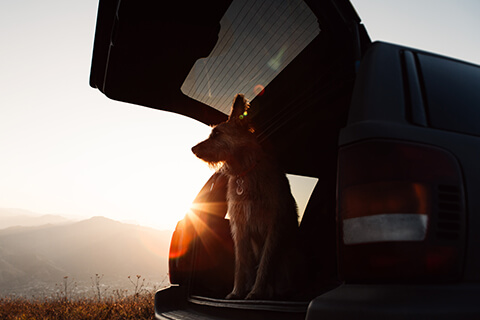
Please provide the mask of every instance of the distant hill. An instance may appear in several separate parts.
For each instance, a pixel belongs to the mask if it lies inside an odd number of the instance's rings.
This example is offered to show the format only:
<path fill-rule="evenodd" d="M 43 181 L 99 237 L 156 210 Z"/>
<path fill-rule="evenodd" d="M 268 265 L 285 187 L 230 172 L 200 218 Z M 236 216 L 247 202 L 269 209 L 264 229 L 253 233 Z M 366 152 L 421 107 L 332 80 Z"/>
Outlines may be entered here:
<path fill-rule="evenodd" d="M 0 229 L 19 226 L 37 226 L 49 224 L 62 224 L 72 222 L 64 217 L 57 215 L 40 215 L 30 211 L 26 210 L 18 209 L 0 208 Z"/>
<path fill-rule="evenodd" d="M 87 291 L 92 286 L 91 277 L 95 278 L 95 274 L 103 275 L 102 284 L 111 288 L 129 289 L 130 284 L 127 276 L 141 275 L 151 282 L 161 282 L 167 273 L 168 250 L 172 231 L 160 231 L 150 228 L 127 224 L 101 217 L 95 217 L 90 219 L 74 223 L 58 225 L 47 225 L 32 227 L 19 227 L 0 230 L 0 295 L 17 294 L 26 296 L 48 294 L 55 289 L 55 284 L 61 284 L 64 277 L 68 276 L 69 281 L 76 282 L 78 292 Z"/>

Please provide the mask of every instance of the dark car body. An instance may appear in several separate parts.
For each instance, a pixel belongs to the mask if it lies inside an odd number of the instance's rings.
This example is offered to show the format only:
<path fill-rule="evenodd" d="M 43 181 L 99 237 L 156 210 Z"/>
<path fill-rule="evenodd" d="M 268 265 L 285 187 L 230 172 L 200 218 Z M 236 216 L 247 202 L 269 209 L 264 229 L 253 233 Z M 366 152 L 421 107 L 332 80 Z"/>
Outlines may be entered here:
<path fill-rule="evenodd" d="M 251 112 L 257 135 L 266 150 L 275 156 L 288 173 L 318 179 L 300 222 L 301 250 L 305 257 L 305 272 L 299 294 L 279 301 L 228 301 L 223 299 L 232 288 L 234 257 L 225 201 L 225 178 L 218 174 L 213 175 L 195 199 L 191 214 L 178 223 L 172 239 L 170 255 L 170 287 L 156 293 L 155 312 L 158 319 L 435 319 L 446 318 L 477 319 L 480 315 L 480 216 L 480 125 L 480 67 L 475 65 L 411 48 L 380 42 L 372 43 L 349 0 L 295 1 L 283 7 L 274 1 L 258 4 L 254 1 L 217 1 L 173 4 L 149 0 L 100 0 L 90 84 L 113 99 L 178 113 L 211 125 L 226 120 L 229 92 L 241 86 L 253 92 Z M 279 14 L 270 20 L 267 14 L 275 4 Z M 291 22 L 290 29 L 274 29 Z M 207 73 L 199 63 L 210 66 Z M 237 45 L 236 39 L 247 39 Z M 268 68 L 260 64 L 267 60 Z"/>

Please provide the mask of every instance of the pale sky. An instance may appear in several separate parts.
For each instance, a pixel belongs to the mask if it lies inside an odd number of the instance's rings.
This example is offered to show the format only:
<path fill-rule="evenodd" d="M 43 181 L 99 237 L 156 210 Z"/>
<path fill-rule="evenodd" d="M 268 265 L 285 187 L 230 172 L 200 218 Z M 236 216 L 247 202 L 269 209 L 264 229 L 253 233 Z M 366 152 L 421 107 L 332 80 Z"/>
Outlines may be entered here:
<path fill-rule="evenodd" d="M 20 208 L 43 214 L 58 214 L 83 218 L 99 215 L 122 221 L 132 221 L 162 229 L 173 229 L 177 221 L 186 213 L 191 202 L 212 171 L 191 153 L 190 148 L 208 135 L 210 129 L 197 121 L 182 116 L 110 100 L 98 91 L 89 87 L 89 75 L 98 0 L 1 0 L 0 8 L 0 208 Z M 464 0 L 353 0 L 354 4 L 372 38 L 410 46 L 480 64 L 480 22 L 477 16 L 480 11 L 480 0 Z"/>

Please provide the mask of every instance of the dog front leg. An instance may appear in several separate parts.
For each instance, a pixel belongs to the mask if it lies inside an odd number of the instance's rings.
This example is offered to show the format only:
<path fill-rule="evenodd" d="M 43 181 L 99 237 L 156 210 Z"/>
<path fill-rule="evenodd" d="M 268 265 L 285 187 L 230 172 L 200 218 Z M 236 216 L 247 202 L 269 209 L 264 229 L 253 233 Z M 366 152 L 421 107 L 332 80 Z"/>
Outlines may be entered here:
<path fill-rule="evenodd" d="M 234 235 L 235 257 L 235 265 L 234 286 L 232 292 L 225 299 L 243 299 L 252 287 L 255 280 L 255 266 L 253 253 L 251 247 L 249 246 L 250 242 L 248 238 L 243 233 L 239 234 L 238 232 Z"/>
<path fill-rule="evenodd" d="M 269 232 L 269 233 L 265 241 L 265 244 L 261 253 L 258 269 L 256 275 L 255 282 L 252 289 L 246 297 L 245 299 L 250 300 L 258 300 L 272 298 L 273 292 L 267 293 L 268 279 L 272 270 L 272 261 L 277 250 L 278 241 L 276 237 L 276 232 Z"/>

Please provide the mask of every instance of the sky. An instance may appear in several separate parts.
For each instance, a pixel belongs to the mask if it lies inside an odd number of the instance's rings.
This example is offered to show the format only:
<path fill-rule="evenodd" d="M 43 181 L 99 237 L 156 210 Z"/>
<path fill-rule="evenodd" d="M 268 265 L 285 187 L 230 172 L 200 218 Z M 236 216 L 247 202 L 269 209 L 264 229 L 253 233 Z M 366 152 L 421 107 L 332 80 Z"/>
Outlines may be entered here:
<path fill-rule="evenodd" d="M 81 219 L 99 215 L 122 221 L 133 222 L 161 229 L 173 229 L 177 221 L 184 216 L 196 194 L 213 172 L 190 152 L 190 148 L 208 136 L 210 128 L 192 119 L 174 114 L 110 100 L 99 91 L 88 86 L 98 0 L 1 0 L 0 8 L 0 208 L 19 208 L 42 214 L 56 214 Z M 352 0 L 372 39 L 410 46 L 480 64 L 480 21 L 476 16 L 480 10 L 480 0 Z"/>

